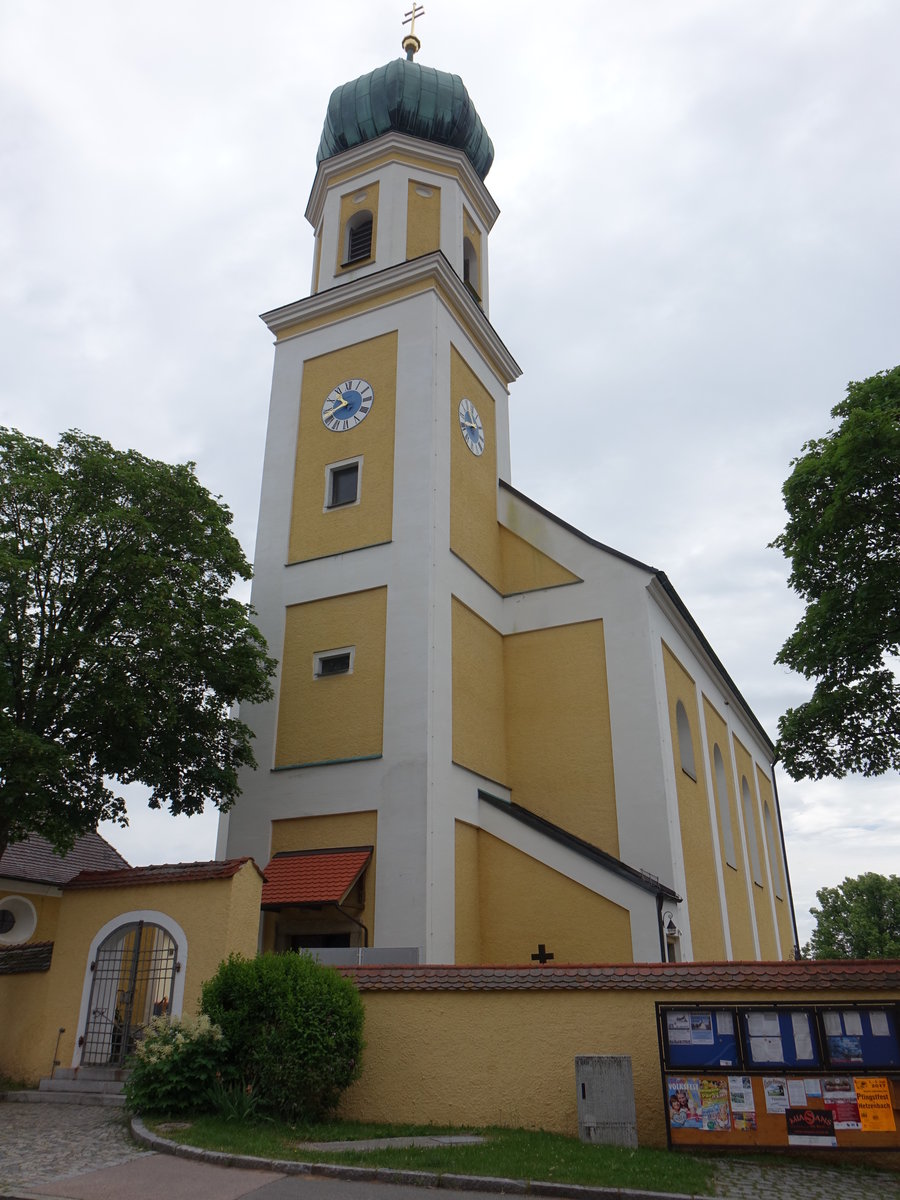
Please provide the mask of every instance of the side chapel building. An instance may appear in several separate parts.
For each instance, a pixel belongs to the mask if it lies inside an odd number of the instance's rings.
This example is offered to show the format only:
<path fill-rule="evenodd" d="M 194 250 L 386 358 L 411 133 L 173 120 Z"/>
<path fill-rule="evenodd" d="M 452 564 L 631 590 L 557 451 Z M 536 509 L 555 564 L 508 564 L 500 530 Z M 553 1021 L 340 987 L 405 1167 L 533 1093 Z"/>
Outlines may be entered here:
<path fill-rule="evenodd" d="M 339 87 L 331 94 L 306 216 L 316 233 L 311 295 L 263 315 L 276 342 L 252 596 L 259 625 L 280 664 L 273 702 L 241 712 L 255 732 L 259 770 L 244 777 L 242 799 L 221 821 L 216 857 L 264 863 L 262 947 L 363 947 L 363 960 L 446 963 L 601 962 L 790 958 L 796 941 L 770 741 L 663 572 L 586 536 L 518 491 L 511 483 L 508 390 L 521 370 L 490 321 L 489 240 L 499 209 L 484 184 L 494 147 L 459 77 L 414 62 L 419 39 L 408 37 L 403 58 Z"/>

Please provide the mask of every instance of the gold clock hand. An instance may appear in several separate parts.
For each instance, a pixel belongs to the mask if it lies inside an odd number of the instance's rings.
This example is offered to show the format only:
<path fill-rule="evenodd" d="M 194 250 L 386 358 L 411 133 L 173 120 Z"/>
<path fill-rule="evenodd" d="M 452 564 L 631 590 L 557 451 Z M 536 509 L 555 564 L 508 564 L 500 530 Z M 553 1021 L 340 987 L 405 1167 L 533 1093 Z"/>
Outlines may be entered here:
<path fill-rule="evenodd" d="M 329 410 L 324 414 L 327 418 L 331 416 L 341 407 L 349 406 L 347 401 L 341 396 L 339 404 L 337 403 Z"/>

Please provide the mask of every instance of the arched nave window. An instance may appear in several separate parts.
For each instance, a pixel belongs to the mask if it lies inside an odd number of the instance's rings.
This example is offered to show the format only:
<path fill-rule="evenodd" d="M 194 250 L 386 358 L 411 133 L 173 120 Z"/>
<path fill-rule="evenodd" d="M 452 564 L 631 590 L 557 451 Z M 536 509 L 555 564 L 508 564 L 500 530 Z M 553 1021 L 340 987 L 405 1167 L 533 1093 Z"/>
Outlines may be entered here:
<path fill-rule="evenodd" d="M 765 800 L 763 808 L 765 833 L 767 843 L 770 866 L 775 894 L 779 899 L 783 898 L 783 892 L 779 867 L 780 857 L 774 831 L 773 822 L 768 804 Z"/>
<path fill-rule="evenodd" d="M 714 762 L 715 788 L 717 801 L 719 822 L 722 833 L 726 864 L 737 870 L 737 860 L 731 819 L 730 802 L 724 761 L 719 747 L 717 743 L 714 747 Z"/>
<path fill-rule="evenodd" d="M 745 831 L 749 850 L 753 879 L 756 884 L 762 885 L 762 879 L 761 868 L 755 824 L 753 814 L 753 805 L 749 786 L 746 776 L 743 776 L 741 785 L 742 803 Z"/>
<path fill-rule="evenodd" d="M 676 707 L 676 719 L 681 767 L 695 782 L 697 778 L 690 725 L 684 704 L 679 700 Z"/>

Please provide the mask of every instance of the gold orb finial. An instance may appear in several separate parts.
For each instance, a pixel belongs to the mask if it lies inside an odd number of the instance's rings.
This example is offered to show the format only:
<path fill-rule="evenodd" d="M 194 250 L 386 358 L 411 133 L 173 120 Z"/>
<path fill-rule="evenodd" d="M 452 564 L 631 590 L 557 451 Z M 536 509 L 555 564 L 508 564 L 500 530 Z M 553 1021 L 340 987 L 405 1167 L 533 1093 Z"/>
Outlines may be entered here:
<path fill-rule="evenodd" d="M 421 47 L 421 41 L 415 34 L 415 19 L 424 15 L 424 7 L 414 3 L 412 9 L 405 13 L 402 25 L 410 24 L 410 30 L 402 39 L 402 47 L 406 53 L 407 60 L 412 61 L 414 55 Z"/>

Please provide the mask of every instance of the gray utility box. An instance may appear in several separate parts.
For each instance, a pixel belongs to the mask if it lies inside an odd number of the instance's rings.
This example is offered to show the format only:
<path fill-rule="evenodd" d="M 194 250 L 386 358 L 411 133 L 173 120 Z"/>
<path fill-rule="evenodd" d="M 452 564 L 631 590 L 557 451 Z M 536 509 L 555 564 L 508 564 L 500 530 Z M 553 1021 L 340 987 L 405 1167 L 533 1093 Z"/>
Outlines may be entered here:
<path fill-rule="evenodd" d="M 587 1143 L 633 1147 L 638 1146 L 632 1067 L 630 1056 L 598 1056 L 580 1055 L 575 1057 L 575 1068 L 579 1138 Z"/>

